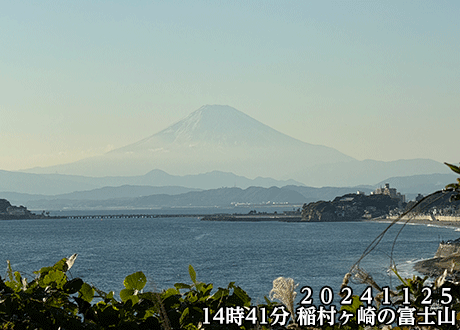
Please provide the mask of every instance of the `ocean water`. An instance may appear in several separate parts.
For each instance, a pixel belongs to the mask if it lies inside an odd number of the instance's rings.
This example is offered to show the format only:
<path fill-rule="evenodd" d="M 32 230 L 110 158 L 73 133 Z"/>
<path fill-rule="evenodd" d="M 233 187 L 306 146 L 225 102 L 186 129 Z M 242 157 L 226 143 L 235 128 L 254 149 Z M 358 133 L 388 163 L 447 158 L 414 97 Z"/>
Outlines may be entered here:
<path fill-rule="evenodd" d="M 269 294 L 274 279 L 280 276 L 293 278 L 299 287 L 306 286 L 313 288 L 314 303 L 321 287 L 330 286 L 337 294 L 344 275 L 357 260 L 372 240 L 386 228 L 389 224 L 365 222 L 313 223 L 257 222 L 208 222 L 193 218 L 136 219 L 44 220 L 0 221 L 0 276 L 6 276 L 6 260 L 10 260 L 14 271 L 18 270 L 30 279 L 34 276 L 32 272 L 42 267 L 51 265 L 62 258 L 78 252 L 78 257 L 71 271 L 71 277 L 79 277 L 105 291 L 115 290 L 117 294 L 123 287 L 124 276 L 142 270 L 148 278 L 146 290 L 160 290 L 172 287 L 175 282 L 191 283 L 188 273 L 189 263 L 195 268 L 198 280 L 214 284 L 214 288 L 225 287 L 232 281 L 246 290 L 255 302 L 263 302 L 263 297 Z M 413 273 L 412 266 L 414 261 L 433 256 L 440 241 L 457 238 L 460 234 L 452 228 L 418 225 L 409 225 L 404 227 L 395 244 L 394 258 L 402 275 L 410 277 Z M 361 267 L 371 274 L 380 285 L 400 285 L 395 276 L 389 277 L 390 255 L 395 236 L 402 226 L 395 224 L 373 252 L 361 262 Z M 363 286 L 351 283 L 358 289 Z"/>

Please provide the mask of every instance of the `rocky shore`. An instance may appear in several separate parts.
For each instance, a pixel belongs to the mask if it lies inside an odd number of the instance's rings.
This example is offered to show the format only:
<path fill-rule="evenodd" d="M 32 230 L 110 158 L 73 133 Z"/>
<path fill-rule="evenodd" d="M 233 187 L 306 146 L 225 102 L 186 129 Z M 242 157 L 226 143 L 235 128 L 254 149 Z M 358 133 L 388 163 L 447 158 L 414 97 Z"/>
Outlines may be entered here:
<path fill-rule="evenodd" d="M 59 218 L 57 217 L 53 217 L 43 211 L 42 214 L 36 214 L 29 211 L 26 207 L 22 206 L 13 206 L 8 200 L 4 199 L 0 199 L 0 220 L 16 220 L 39 219 L 44 219 Z"/>
<path fill-rule="evenodd" d="M 436 277 L 442 275 L 446 268 L 450 274 L 456 277 L 460 274 L 460 254 L 456 254 L 446 257 L 437 257 L 417 262 L 414 266 L 414 270 L 422 274 L 432 277 Z"/>
<path fill-rule="evenodd" d="M 439 245 L 438 249 L 432 258 L 420 261 L 414 264 L 414 270 L 419 273 L 431 277 L 437 277 L 443 274 L 446 268 L 447 269 L 451 277 L 456 277 L 457 279 L 460 275 L 460 238 L 454 241 L 442 242 Z M 457 221 L 431 221 L 426 219 L 426 217 L 419 218 L 415 217 L 408 222 L 414 224 L 435 226 L 452 227 L 460 228 L 460 219 Z M 389 219 L 381 219 L 373 221 L 386 222 L 391 223 L 393 221 Z M 404 218 L 399 221 L 404 224 L 409 218 Z"/>

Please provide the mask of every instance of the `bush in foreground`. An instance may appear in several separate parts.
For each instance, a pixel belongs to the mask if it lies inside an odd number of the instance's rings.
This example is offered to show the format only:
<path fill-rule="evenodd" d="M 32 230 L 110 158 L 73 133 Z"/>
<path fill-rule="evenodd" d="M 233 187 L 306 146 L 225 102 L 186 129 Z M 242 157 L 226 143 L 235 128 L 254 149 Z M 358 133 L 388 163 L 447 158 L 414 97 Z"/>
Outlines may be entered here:
<path fill-rule="evenodd" d="M 422 314 L 428 317 L 433 324 L 428 324 L 422 329 L 456 329 L 460 313 L 460 284 L 446 280 L 447 271 L 430 286 L 424 286 L 426 278 L 401 279 L 402 285 L 394 292 L 384 288 L 376 295 L 348 296 L 349 303 L 336 310 L 334 305 L 324 306 L 323 311 L 335 311 L 332 318 L 320 317 L 318 313 L 322 307 L 308 304 L 307 290 L 302 288 L 301 292 L 305 295 L 294 312 L 295 285 L 291 279 L 277 278 L 270 296 L 280 300 L 282 305 L 265 298 L 265 304 L 254 306 L 246 292 L 232 282 L 225 288 L 219 288 L 213 293 L 213 285 L 197 281 L 195 270 L 189 265 L 191 284 L 177 283 L 173 287 L 161 292 L 142 292 L 148 280 L 141 271 L 125 277 L 124 288 L 120 293 L 120 299 L 115 299 L 113 291 L 106 293 L 78 278 L 69 279 L 67 273 L 77 257 L 64 258 L 51 267 L 44 267 L 35 272 L 36 278 L 28 282 L 19 272 L 13 272 L 8 261 L 7 280 L 0 279 L 0 329 L 229 329 L 391 329 L 391 324 L 409 322 L 409 318 L 402 319 L 402 311 L 412 310 L 414 325 L 429 321 Z M 379 321 L 377 317 L 383 309 L 393 309 L 394 319 L 387 315 Z M 349 315 L 345 323 L 342 318 L 344 313 Z M 418 328 L 401 326 L 402 330 Z M 315 314 L 309 314 L 307 310 L 315 310 Z M 387 299 L 386 305 L 382 300 Z"/>

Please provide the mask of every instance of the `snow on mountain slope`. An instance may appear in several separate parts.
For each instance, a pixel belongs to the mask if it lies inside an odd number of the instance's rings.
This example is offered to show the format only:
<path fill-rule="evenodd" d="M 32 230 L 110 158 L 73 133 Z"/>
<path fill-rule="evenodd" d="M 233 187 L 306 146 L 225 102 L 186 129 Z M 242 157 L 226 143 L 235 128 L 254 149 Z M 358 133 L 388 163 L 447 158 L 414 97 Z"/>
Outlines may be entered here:
<path fill-rule="evenodd" d="M 123 176 L 142 175 L 154 169 L 165 171 L 173 175 L 187 175 L 216 171 L 229 172 L 252 179 L 259 176 L 283 180 L 293 179 L 312 186 L 345 186 L 374 183 L 389 177 L 422 174 L 442 173 L 446 171 L 444 165 L 429 159 L 401 160 L 392 162 L 368 161 L 358 161 L 330 147 L 306 143 L 284 134 L 229 106 L 223 105 L 205 105 L 185 118 L 157 133 L 135 143 L 127 145 L 100 156 L 84 159 L 73 163 L 31 170 L 36 173 L 54 173 L 96 176 Z"/>
<path fill-rule="evenodd" d="M 291 173 L 305 167 L 327 163 L 346 162 L 354 159 L 332 148 L 306 143 L 279 132 L 264 124 L 229 106 L 215 105 L 206 105 L 197 110 L 184 119 L 157 133 L 136 143 L 112 151 L 106 155 L 119 164 L 123 163 L 127 168 L 129 161 L 133 167 L 148 169 L 157 168 L 176 174 L 199 173 L 216 170 L 231 172 L 251 177 L 262 176 L 274 176 L 280 179 L 289 179 Z"/>
<path fill-rule="evenodd" d="M 216 145 L 222 147 L 269 147 L 286 144 L 309 145 L 283 134 L 243 113 L 229 106 L 215 105 L 206 105 L 195 111 L 184 119 L 163 130 L 158 133 L 136 143 L 116 150 L 113 152 L 141 150 L 178 146 L 192 147 L 200 145 Z"/>

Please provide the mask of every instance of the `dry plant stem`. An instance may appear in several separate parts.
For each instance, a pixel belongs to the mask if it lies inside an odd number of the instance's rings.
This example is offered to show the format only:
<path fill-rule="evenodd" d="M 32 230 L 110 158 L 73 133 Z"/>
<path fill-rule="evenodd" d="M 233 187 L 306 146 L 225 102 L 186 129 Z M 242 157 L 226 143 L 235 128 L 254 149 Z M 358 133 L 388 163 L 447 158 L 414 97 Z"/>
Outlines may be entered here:
<path fill-rule="evenodd" d="M 371 286 L 380 292 L 382 291 L 382 290 L 378 284 L 373 280 L 372 276 L 362 269 L 358 267 L 356 267 L 355 270 L 354 279 L 363 284 L 367 284 Z"/>
<path fill-rule="evenodd" d="M 161 296 L 159 293 L 155 292 L 152 294 L 154 294 L 158 309 L 159 309 L 160 317 L 160 318 L 163 322 L 162 323 L 164 329 L 167 330 L 171 330 L 170 322 L 163 304 L 161 300 Z"/>
<path fill-rule="evenodd" d="M 351 273 L 346 273 L 344 277 L 343 281 L 340 288 L 339 296 L 343 298 L 346 296 L 346 293 L 342 291 L 343 288 L 347 286 L 348 286 L 349 280 L 352 275 Z"/>
<path fill-rule="evenodd" d="M 162 322 L 163 329 L 168 330 L 172 330 L 167 313 L 162 302 L 161 295 L 158 291 L 157 293 L 157 288 L 153 280 L 149 284 L 152 285 L 152 296 L 153 294 L 155 304 L 159 311 L 160 319 Z"/>
<path fill-rule="evenodd" d="M 288 310 L 291 314 L 294 326 L 296 326 L 294 307 L 294 302 L 297 292 L 296 294 L 295 288 L 299 285 L 294 283 L 294 279 L 290 278 L 279 277 L 273 281 L 273 287 L 269 295 L 271 300 L 278 299 L 281 303 L 285 305 Z"/>
<path fill-rule="evenodd" d="M 431 196 L 444 192 L 440 190 L 426 196 L 419 201 L 408 210 L 403 213 L 389 224 L 386 229 L 381 232 L 368 246 L 362 254 L 360 258 L 350 267 L 350 272 L 346 274 L 343 281 L 342 286 L 344 286 L 343 282 L 344 283 L 348 283 L 350 275 L 349 274 L 354 272 L 357 269 L 359 269 L 359 265 L 362 259 L 363 259 L 375 249 L 389 229 L 394 225 L 400 221 L 406 216 L 409 215 L 408 219 L 401 228 L 395 238 L 392 246 L 390 259 L 393 260 L 393 256 L 395 244 L 398 237 L 402 230 L 409 221 L 413 219 L 413 215 L 410 214 L 413 210 Z M 443 196 L 439 196 L 435 201 L 433 201 L 428 205 L 423 208 L 425 209 L 434 202 Z M 372 281 L 376 286 L 376 290 L 379 287 L 372 279 Z M 378 289 L 380 291 L 382 290 Z"/>

